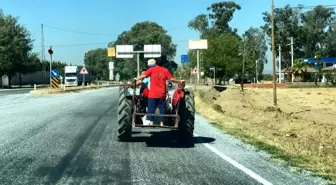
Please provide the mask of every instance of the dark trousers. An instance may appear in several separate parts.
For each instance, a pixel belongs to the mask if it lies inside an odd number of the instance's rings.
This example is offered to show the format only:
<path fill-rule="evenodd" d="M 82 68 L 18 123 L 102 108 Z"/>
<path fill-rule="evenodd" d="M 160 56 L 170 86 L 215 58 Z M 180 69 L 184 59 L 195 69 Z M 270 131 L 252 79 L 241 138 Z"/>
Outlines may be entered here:
<path fill-rule="evenodd" d="M 166 114 L 166 98 L 148 98 L 148 112 L 146 113 L 150 114 L 154 114 L 157 107 L 158 107 L 159 110 L 161 115 L 164 114 Z M 155 119 L 155 117 L 153 116 L 149 116 L 148 114 L 147 118 L 147 120 L 154 121 Z M 159 119 L 162 123 L 163 122 L 165 121 L 165 117 L 161 117 L 160 115 Z"/>

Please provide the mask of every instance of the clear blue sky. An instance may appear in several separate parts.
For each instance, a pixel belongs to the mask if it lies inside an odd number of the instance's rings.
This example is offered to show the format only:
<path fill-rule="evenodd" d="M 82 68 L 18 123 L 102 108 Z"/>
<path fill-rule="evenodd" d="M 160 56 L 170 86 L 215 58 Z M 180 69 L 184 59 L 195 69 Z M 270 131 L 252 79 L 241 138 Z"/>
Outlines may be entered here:
<path fill-rule="evenodd" d="M 187 28 L 187 23 L 197 15 L 203 13 L 207 13 L 206 8 L 213 3 L 219 1 L 209 0 L 205 1 L 201 0 L 119 0 L 60 0 L 56 1 L 34 0 L 0 0 L 0 7 L 5 13 L 20 17 L 19 22 L 27 27 L 31 32 L 35 40 L 35 46 L 34 51 L 40 52 L 41 48 L 41 35 L 40 28 L 42 23 L 46 25 L 69 30 L 107 34 L 105 35 L 92 35 L 75 33 L 44 27 L 45 39 L 45 46 L 54 45 L 54 59 L 76 64 L 83 64 L 83 56 L 86 51 L 100 47 L 107 47 L 107 43 L 116 39 L 117 35 L 126 30 L 129 30 L 135 23 L 143 21 L 154 21 L 158 23 L 168 30 L 173 39 L 174 43 L 178 44 L 177 49 L 177 53 L 175 61 L 180 62 L 180 55 L 186 53 L 188 49 L 188 39 L 198 39 L 198 33 L 194 32 Z M 250 26 L 257 27 L 263 25 L 262 12 L 270 10 L 270 0 L 235 0 L 242 8 L 240 11 L 236 12 L 230 25 L 238 30 L 240 34 L 247 30 Z M 286 4 L 290 4 L 294 6 L 298 4 L 303 4 L 308 6 L 322 4 L 335 4 L 335 0 L 275 0 L 275 6 L 280 7 Z M 269 62 L 265 67 L 265 72 L 271 72 L 271 63 Z M 76 45 L 78 44 L 88 44 L 77 46 L 63 46 L 66 45 Z"/>

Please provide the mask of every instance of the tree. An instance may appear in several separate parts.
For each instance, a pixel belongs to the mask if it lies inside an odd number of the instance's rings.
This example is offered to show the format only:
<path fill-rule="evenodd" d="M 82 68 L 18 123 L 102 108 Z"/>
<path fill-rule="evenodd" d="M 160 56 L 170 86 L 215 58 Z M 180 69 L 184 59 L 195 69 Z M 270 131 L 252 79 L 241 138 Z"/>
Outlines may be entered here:
<path fill-rule="evenodd" d="M 30 38 L 30 34 L 28 30 L 23 26 L 18 23 L 18 18 L 14 17 L 10 15 L 4 15 L 0 9 L 0 36 L 1 34 L 0 41 L 0 73 L 8 75 L 9 81 L 9 87 L 11 86 L 10 82 L 12 78 L 17 72 L 21 74 L 22 73 L 27 73 L 27 65 L 30 65 L 30 58 L 29 54 L 32 49 L 32 44 L 33 40 Z"/>
<path fill-rule="evenodd" d="M 291 48 L 288 44 L 290 43 L 290 37 L 294 37 L 294 54 L 295 58 L 300 58 L 304 56 L 302 49 L 303 43 L 299 37 L 300 33 L 300 12 L 302 9 L 302 7 L 300 4 L 298 9 L 294 9 L 289 5 L 287 5 L 283 8 L 275 8 L 274 12 L 275 16 L 274 17 L 274 25 L 275 35 L 274 39 L 276 44 L 282 44 L 282 66 L 287 67 L 291 67 L 291 53 L 290 55 Z M 263 19 L 265 23 L 261 28 L 262 28 L 269 38 L 271 38 L 271 33 L 272 25 L 271 14 L 267 12 L 263 13 Z M 268 39 L 271 50 L 272 48 L 271 39 Z M 274 54 L 278 57 L 278 51 Z"/>
<path fill-rule="evenodd" d="M 241 48 L 242 44 L 240 36 L 236 34 L 237 30 L 233 29 L 229 26 L 229 22 L 232 20 L 234 12 L 241 9 L 239 5 L 231 1 L 223 2 L 214 3 L 206 10 L 211 11 L 208 16 L 204 14 L 198 15 L 192 20 L 188 23 L 189 28 L 200 32 L 200 38 L 208 40 L 208 49 L 201 51 L 203 60 L 200 64 L 201 71 L 204 71 L 206 76 L 212 76 L 213 72 L 208 71 L 210 66 L 216 66 L 216 77 L 223 79 L 223 78 L 227 79 L 228 76 L 232 76 L 239 72 L 241 68 L 242 60 L 242 55 L 239 55 Z M 190 64 L 187 66 L 194 68 L 196 65 L 196 51 L 189 51 Z M 212 22 L 210 27 L 209 22 Z"/>
<path fill-rule="evenodd" d="M 323 49 L 323 54 L 324 52 L 325 56 L 336 56 L 336 25 L 329 27 L 327 34 L 326 32 L 326 34 L 325 41 L 324 39 L 325 47 Z"/>
<path fill-rule="evenodd" d="M 332 35 L 332 27 L 335 23 L 335 18 L 334 16 L 335 12 L 330 8 L 326 8 L 322 6 L 317 6 L 312 10 L 301 14 L 302 26 L 300 30 L 300 37 L 303 43 L 303 50 L 305 54 L 305 57 L 314 57 L 315 52 L 319 51 L 327 50 L 326 45 L 331 48 L 336 47 L 332 44 L 334 39 L 329 40 L 328 36 Z M 322 53 L 323 56 L 327 53 Z M 329 35 L 328 32 L 328 28 L 329 30 Z"/>
<path fill-rule="evenodd" d="M 264 68 L 264 64 L 267 63 L 267 59 L 266 55 L 267 47 L 265 35 L 262 29 L 250 27 L 245 33 L 245 34 L 242 36 L 246 38 L 246 56 L 245 71 L 254 75 L 255 77 L 256 65 L 258 65 L 257 70 L 258 68 L 258 76 L 261 76 Z M 257 59 L 259 61 L 256 63 Z"/>
<path fill-rule="evenodd" d="M 236 33 L 237 31 L 236 29 L 232 29 L 229 25 L 228 23 L 232 20 L 234 12 L 241 9 L 240 5 L 239 5 L 232 1 L 226 1 L 222 2 L 214 3 L 209 7 L 208 6 L 207 10 L 211 10 L 213 12 L 209 14 L 209 18 L 210 18 L 212 23 L 216 29 L 218 29 L 220 33 L 227 33 L 231 32 Z"/>
<path fill-rule="evenodd" d="M 109 72 L 108 65 L 109 60 L 107 54 L 107 49 L 103 48 L 98 48 L 98 49 L 87 51 L 89 52 L 85 53 L 84 60 L 85 65 L 90 69 L 92 70 L 92 75 L 101 80 L 108 80 L 109 76 Z M 118 71 L 119 68 L 114 69 Z"/>

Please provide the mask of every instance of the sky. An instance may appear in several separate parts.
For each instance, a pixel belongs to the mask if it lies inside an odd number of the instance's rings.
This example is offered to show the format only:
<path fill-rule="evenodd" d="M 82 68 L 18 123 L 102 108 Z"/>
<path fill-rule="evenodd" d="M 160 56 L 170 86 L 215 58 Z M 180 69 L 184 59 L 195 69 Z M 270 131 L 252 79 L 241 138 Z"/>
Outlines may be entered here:
<path fill-rule="evenodd" d="M 46 49 L 46 59 L 50 59 L 47 50 L 51 44 L 54 49 L 53 59 L 62 61 L 73 64 L 83 64 L 84 55 L 87 51 L 98 48 L 106 48 L 108 43 L 115 40 L 120 33 L 131 29 L 134 24 L 144 21 L 152 21 L 156 22 L 165 28 L 172 37 L 173 41 L 177 46 L 175 61 L 180 64 L 181 54 L 186 54 L 188 50 L 188 39 L 199 39 L 199 34 L 191 30 L 187 27 L 188 22 L 200 14 L 208 14 L 207 8 L 213 3 L 221 1 L 207 0 L 124 0 L 60 0 L 55 1 L 35 0 L 0 0 L 0 8 L 7 14 L 19 17 L 19 23 L 26 26 L 31 32 L 34 42 L 34 52 L 41 52 L 41 24 L 44 24 L 44 41 Z M 238 29 L 238 33 L 241 35 L 250 27 L 259 27 L 263 25 L 262 12 L 271 10 L 271 0 L 235 0 L 235 2 L 241 6 L 241 10 L 235 12 L 233 20 L 230 22 L 230 26 Z M 288 4 L 295 6 L 299 4 L 310 6 L 321 4 L 326 5 L 331 4 L 335 4 L 335 0 L 275 0 L 275 7 L 282 7 Z M 268 62 L 265 66 L 264 73 L 270 73 L 272 68 L 270 52 L 268 50 Z M 86 32 L 94 34 L 77 33 L 79 32 Z M 63 31 L 65 30 L 72 30 L 77 32 Z"/>

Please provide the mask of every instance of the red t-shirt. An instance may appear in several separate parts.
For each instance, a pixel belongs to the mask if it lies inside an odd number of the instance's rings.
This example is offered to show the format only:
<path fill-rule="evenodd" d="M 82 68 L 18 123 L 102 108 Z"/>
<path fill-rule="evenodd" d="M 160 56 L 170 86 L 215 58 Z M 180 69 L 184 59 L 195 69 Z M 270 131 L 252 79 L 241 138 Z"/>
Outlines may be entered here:
<path fill-rule="evenodd" d="M 168 70 L 168 69 L 165 68 L 160 66 L 155 66 L 150 68 L 143 74 L 147 77 L 150 76 L 150 88 L 148 96 L 150 98 L 165 98 L 166 96 L 166 80 L 170 80 L 172 77 L 172 76 Z"/>

